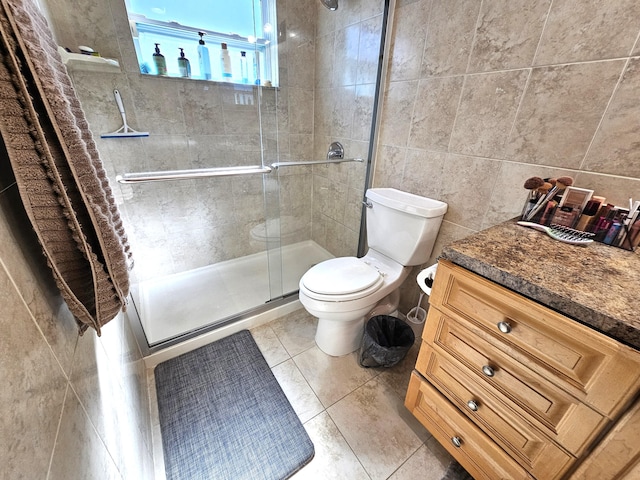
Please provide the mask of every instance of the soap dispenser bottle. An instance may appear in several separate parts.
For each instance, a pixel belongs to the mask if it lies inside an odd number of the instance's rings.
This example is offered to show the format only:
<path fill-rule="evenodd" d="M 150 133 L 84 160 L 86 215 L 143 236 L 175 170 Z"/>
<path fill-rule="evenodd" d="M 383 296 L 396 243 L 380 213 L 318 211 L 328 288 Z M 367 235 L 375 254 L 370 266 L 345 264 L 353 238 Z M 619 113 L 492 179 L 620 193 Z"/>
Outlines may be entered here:
<path fill-rule="evenodd" d="M 248 76 L 249 78 L 248 69 L 248 61 L 246 55 L 246 51 L 241 51 L 240 67 L 241 69 L 241 80 L 243 84 L 248 84 Z"/>
<path fill-rule="evenodd" d="M 232 69 L 230 56 L 227 48 L 227 44 L 223 42 L 221 45 L 221 57 L 220 57 L 222 77 L 224 81 L 230 81 L 232 77 Z"/>
<path fill-rule="evenodd" d="M 158 75 L 167 75 L 166 62 L 165 58 L 160 52 L 159 43 L 155 43 L 155 52 L 153 55 L 153 61 L 155 65 L 156 69 Z"/>
<path fill-rule="evenodd" d="M 178 59 L 178 63 L 180 75 L 183 77 L 190 78 L 191 74 L 190 62 L 185 56 L 183 48 L 179 48 L 180 52 L 180 55 Z"/>
<path fill-rule="evenodd" d="M 200 71 L 201 77 L 207 80 L 211 80 L 211 70 L 209 53 L 208 49 L 205 45 L 203 38 L 204 32 L 197 32 L 200 37 L 198 48 L 198 52 Z"/>

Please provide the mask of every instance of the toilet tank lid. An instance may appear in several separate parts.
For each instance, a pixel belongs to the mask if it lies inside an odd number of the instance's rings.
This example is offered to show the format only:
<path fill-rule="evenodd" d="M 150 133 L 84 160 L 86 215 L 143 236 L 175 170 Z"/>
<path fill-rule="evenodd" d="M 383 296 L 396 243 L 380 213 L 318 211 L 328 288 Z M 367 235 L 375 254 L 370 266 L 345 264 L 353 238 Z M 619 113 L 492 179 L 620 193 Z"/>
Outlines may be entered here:
<path fill-rule="evenodd" d="M 373 202 L 398 210 L 427 218 L 437 217 L 445 214 L 447 210 L 447 204 L 437 200 L 428 198 L 391 188 L 373 188 L 367 190 L 366 197 Z"/>

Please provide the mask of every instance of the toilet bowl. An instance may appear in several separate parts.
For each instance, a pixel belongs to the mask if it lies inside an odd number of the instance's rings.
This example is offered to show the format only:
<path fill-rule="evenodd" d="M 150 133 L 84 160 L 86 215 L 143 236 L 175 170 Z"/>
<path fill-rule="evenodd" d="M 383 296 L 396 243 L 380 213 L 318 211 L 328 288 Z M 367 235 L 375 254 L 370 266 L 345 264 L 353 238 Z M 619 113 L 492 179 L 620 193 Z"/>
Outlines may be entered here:
<path fill-rule="evenodd" d="M 369 249 L 363 258 L 350 257 L 334 258 L 315 265 L 301 278 L 299 285 L 299 300 L 308 312 L 319 319 L 315 339 L 316 343 L 321 350 L 332 356 L 341 356 L 359 349 L 365 321 L 375 309 L 376 315 L 387 314 L 397 309 L 399 298 L 397 290 L 411 272 L 411 266 L 425 263 L 430 255 L 443 217 L 447 207 L 445 203 L 393 189 L 380 188 L 367 190 L 367 230 Z"/>

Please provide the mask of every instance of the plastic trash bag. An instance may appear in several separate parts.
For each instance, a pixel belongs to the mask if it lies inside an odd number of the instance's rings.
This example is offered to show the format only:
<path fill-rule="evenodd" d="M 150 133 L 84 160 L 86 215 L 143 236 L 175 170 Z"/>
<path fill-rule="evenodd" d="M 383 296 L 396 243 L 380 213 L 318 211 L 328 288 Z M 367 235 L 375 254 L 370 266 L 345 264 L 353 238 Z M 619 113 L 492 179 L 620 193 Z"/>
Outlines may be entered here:
<path fill-rule="evenodd" d="M 407 323 L 396 317 L 385 315 L 373 316 L 366 324 L 360 351 L 359 362 L 362 367 L 390 367 L 395 365 L 403 359 L 415 341 L 415 335 L 412 329 Z"/>

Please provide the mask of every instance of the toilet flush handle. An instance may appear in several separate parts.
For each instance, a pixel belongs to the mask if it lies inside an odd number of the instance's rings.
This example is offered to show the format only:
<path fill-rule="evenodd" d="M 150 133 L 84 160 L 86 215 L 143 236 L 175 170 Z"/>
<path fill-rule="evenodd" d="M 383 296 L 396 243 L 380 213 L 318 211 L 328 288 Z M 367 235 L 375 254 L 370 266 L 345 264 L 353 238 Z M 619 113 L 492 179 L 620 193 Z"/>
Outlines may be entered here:
<path fill-rule="evenodd" d="M 368 200 L 364 201 L 362 201 L 362 204 L 368 208 L 373 208 L 373 204 Z"/>

